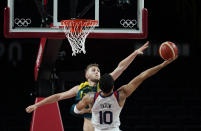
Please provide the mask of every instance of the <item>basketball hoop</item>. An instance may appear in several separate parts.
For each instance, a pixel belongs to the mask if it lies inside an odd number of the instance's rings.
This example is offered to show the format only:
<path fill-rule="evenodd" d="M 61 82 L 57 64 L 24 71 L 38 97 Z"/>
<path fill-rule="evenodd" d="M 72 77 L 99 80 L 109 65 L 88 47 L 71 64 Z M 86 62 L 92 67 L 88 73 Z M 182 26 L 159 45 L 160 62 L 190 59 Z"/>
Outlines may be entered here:
<path fill-rule="evenodd" d="M 72 48 L 73 53 L 71 54 L 74 56 L 78 53 L 79 53 L 83 52 L 84 54 L 86 53 L 85 46 L 85 41 L 88 35 L 95 27 L 98 23 L 98 21 L 97 20 L 81 19 L 74 19 L 72 20 L 63 20 L 61 21 L 61 25 L 64 26 L 64 32 Z"/>

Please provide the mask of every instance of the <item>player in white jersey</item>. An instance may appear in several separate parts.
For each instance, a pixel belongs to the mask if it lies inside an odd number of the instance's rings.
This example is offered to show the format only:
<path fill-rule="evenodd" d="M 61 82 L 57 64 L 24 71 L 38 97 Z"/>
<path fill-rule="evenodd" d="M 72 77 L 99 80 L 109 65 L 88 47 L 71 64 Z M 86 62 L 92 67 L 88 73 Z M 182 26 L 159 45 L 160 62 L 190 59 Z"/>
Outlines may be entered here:
<path fill-rule="evenodd" d="M 94 97 L 94 103 L 92 109 L 92 123 L 95 128 L 100 130 L 103 129 L 109 129 L 114 128 L 114 129 L 120 126 L 120 123 L 119 116 L 122 109 L 119 104 L 118 101 L 118 91 L 116 91 L 112 93 L 108 96 L 104 96 L 100 94 L 102 93 L 96 93 Z"/>
<path fill-rule="evenodd" d="M 120 114 L 121 110 L 125 103 L 127 97 L 129 97 L 143 81 L 155 74 L 160 70 L 169 64 L 177 58 L 177 56 L 173 58 L 165 61 L 158 65 L 146 70 L 134 78 L 128 84 L 121 86 L 118 90 L 113 92 L 114 85 L 114 81 L 111 75 L 110 74 L 106 74 L 101 77 L 99 83 L 99 87 L 100 85 L 101 92 L 97 93 L 92 97 L 91 95 L 87 95 L 77 104 L 76 105 L 74 109 L 74 112 L 79 114 L 88 104 L 90 108 L 91 107 L 92 107 L 91 112 L 92 110 L 92 123 L 95 129 L 95 131 L 119 131 L 120 122 L 119 119 Z"/>

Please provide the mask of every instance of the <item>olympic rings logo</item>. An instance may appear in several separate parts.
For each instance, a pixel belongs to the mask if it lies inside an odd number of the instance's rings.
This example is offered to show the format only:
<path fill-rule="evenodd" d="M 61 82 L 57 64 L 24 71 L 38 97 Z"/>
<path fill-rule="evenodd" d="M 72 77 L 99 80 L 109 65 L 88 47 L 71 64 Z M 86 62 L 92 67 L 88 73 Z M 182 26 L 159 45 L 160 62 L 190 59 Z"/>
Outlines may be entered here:
<path fill-rule="evenodd" d="M 127 27 L 132 28 L 137 24 L 137 21 L 136 20 L 132 20 L 126 19 L 128 20 L 122 19 L 120 22 L 120 24 L 125 28 L 129 28 Z"/>
<path fill-rule="evenodd" d="M 22 19 L 16 18 L 15 17 L 14 22 L 18 27 L 23 27 L 21 26 L 26 27 L 30 24 L 31 24 L 31 19 L 27 18 L 28 19 L 20 18 Z"/>

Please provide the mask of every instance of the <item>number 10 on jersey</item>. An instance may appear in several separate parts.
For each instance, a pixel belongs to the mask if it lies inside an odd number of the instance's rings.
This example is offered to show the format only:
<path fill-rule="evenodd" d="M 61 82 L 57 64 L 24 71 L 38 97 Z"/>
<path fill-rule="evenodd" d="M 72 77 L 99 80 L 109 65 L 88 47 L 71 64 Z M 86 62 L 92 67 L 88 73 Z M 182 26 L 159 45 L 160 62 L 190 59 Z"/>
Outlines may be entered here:
<path fill-rule="evenodd" d="M 110 111 L 100 111 L 99 114 L 100 118 L 99 116 L 100 120 L 100 124 L 111 124 L 113 121 L 113 113 Z"/>

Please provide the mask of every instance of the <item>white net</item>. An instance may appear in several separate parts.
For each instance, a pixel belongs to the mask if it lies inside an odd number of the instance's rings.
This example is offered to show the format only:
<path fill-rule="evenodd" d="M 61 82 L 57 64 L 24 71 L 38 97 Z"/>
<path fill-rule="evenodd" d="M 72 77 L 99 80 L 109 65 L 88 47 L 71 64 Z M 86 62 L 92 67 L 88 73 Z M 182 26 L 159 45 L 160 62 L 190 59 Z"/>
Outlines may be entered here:
<path fill-rule="evenodd" d="M 95 20 L 65 20 L 61 22 L 64 27 L 64 31 L 66 36 L 67 37 L 70 44 L 72 48 L 72 56 L 76 56 L 76 54 L 83 52 L 84 54 L 86 53 L 85 46 L 85 41 L 90 32 L 95 28 L 95 26 L 98 22 Z"/>

